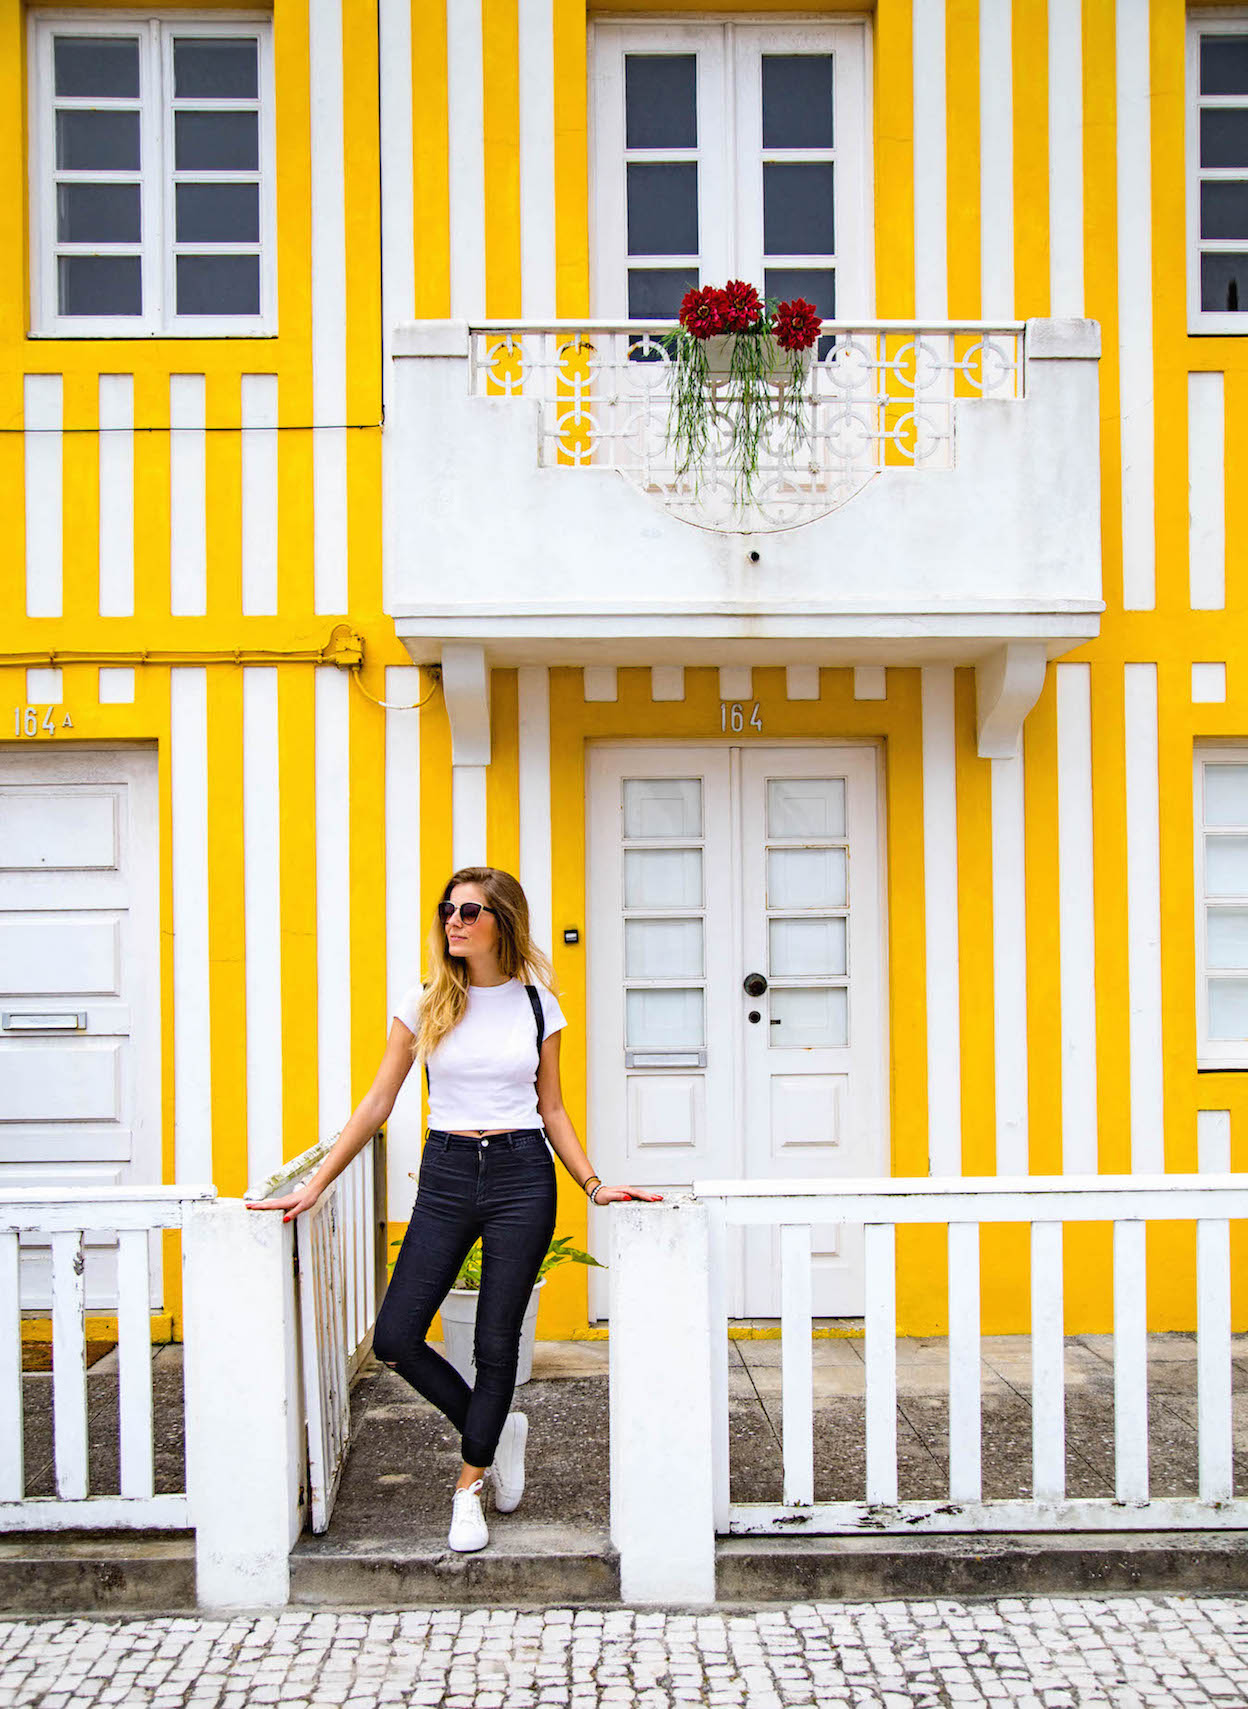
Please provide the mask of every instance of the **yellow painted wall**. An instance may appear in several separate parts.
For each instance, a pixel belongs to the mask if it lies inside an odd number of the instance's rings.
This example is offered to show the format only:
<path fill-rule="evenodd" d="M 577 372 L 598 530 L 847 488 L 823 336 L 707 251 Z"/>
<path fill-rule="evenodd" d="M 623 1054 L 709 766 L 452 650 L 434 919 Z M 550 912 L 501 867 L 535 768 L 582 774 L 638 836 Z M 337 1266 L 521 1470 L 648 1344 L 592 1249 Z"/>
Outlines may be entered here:
<path fill-rule="evenodd" d="M 310 114 L 306 9 L 299 0 L 275 0 L 280 330 L 275 339 L 28 340 L 24 23 L 15 5 L 0 20 L 0 504 L 9 523 L 0 552 L 0 742 L 25 683 L 12 659 L 48 650 L 317 648 L 335 621 L 313 611 Z M 1083 23 L 1086 312 L 1101 323 L 1105 612 L 1100 638 L 1070 656 L 1090 664 L 1093 720 L 1099 1160 L 1107 1173 L 1129 1168 L 1123 678 L 1126 663 L 1158 663 L 1167 1167 L 1194 1168 L 1197 1110 L 1230 1109 L 1235 1167 L 1248 1168 L 1248 1085 L 1243 1074 L 1195 1070 L 1191 759 L 1198 739 L 1248 734 L 1248 676 L 1232 643 L 1244 634 L 1248 342 L 1187 335 L 1184 309 L 1182 4 L 1152 0 L 1157 607 L 1153 612 L 1122 611 L 1113 0 L 1087 0 Z M 855 702 L 848 671 L 824 670 L 819 702 L 787 702 L 779 672 L 756 673 L 769 734 L 879 737 L 887 755 L 891 1154 L 897 1173 L 923 1173 L 927 1159 L 921 737 L 918 673 L 894 669 L 885 702 Z M 409 662 L 381 608 L 381 322 L 375 6 L 345 0 L 346 226 L 348 235 L 349 621 L 366 639 L 365 682 L 381 695 L 384 665 Z M 306 1018 L 316 990 L 312 664 L 280 666 L 281 906 L 285 1155 L 294 1155 L 343 1119 L 317 1100 L 315 1035 Z M 246 1174 L 240 913 L 241 689 L 236 665 L 211 665 L 208 696 L 214 1169 L 222 1191 L 239 1192 Z M 995 1169 L 990 797 L 987 764 L 975 755 L 973 678 L 960 671 L 956 690 L 961 1062 L 966 1168 Z M 586 743 L 603 738 L 718 738 L 714 673 L 689 669 L 685 701 L 654 706 L 642 671 L 622 670 L 617 703 L 585 703 L 579 670 L 551 670 L 554 923 L 584 922 L 584 771 Z M 1060 1163 L 1055 698 L 1052 676 L 1026 727 L 1029 1113 L 1032 1168 Z M 913 50 L 910 0 L 878 0 L 873 20 L 876 312 L 901 318 L 914 312 Z M 352 1079 L 357 1094 L 369 1081 L 385 1034 L 383 714 L 358 696 L 352 698 Z M 450 221 L 445 9 L 412 4 L 413 205 L 416 314 L 438 318 L 450 312 Z M 1047 20 L 1044 5 L 1018 0 L 1013 9 L 1016 315 L 1048 313 Z M 520 226 L 516 0 L 482 0 L 486 63 L 486 278 L 490 314 L 519 312 Z M 64 375 L 64 618 L 26 619 L 23 604 L 22 374 Z M 581 0 L 554 0 L 556 280 L 560 315 L 585 315 L 589 306 L 586 12 Z M 980 175 L 977 6 L 947 0 L 949 314 L 979 314 Z M 1226 373 L 1227 610 L 1187 609 L 1186 374 L 1196 368 Z M 145 740 L 160 749 L 165 1164 L 172 1177 L 173 1049 L 167 665 L 140 666 L 134 706 L 98 706 L 93 663 L 66 666 L 64 696 L 79 741 Z M 250 372 L 279 376 L 279 616 L 243 618 L 240 597 L 240 378 Z M 169 616 L 169 377 L 203 372 L 208 405 L 208 614 L 201 619 Z M 134 618 L 98 617 L 97 382 L 101 371 L 135 374 L 136 601 Z M 421 714 L 421 910 L 427 920 L 451 866 L 449 726 L 437 694 Z M 493 673 L 493 758 L 486 805 L 490 860 L 518 865 L 516 673 Z M 986 1328 L 1024 1326 L 1029 1282 L 1025 1245 L 1014 1230 L 984 1236 Z M 939 1330 L 944 1257 L 935 1237 L 912 1233 L 900 1242 L 899 1307 L 903 1329 Z M 1068 1321 L 1072 1328 L 1108 1326 L 1110 1257 L 1104 1229 L 1067 1238 Z M 584 946 L 552 946 L 569 1028 L 563 1052 L 567 1106 L 585 1135 Z M 1156 1233 L 1150 1315 L 1157 1328 L 1193 1322 L 1191 1230 Z M 560 1272 L 544 1293 L 542 1334 L 585 1332 L 585 1276 Z M 1229 658 L 1226 704 L 1191 704 L 1190 663 Z M 674 5 L 661 11 L 831 11 L 822 4 Z M 564 1182 L 559 1228 L 584 1235 L 584 1198 Z M 1235 1323 L 1248 1324 L 1248 1266 L 1237 1230 Z M 649 11 L 639 0 L 620 0 L 611 10 Z"/>

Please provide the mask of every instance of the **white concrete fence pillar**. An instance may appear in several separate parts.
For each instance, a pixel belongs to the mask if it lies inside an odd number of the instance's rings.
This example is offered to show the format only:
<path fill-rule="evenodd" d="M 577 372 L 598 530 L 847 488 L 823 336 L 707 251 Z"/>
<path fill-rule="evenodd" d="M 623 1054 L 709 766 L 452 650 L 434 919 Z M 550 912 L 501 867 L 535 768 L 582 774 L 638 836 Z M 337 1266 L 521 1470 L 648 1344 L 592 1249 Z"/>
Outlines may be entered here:
<path fill-rule="evenodd" d="M 304 1443 L 293 1270 L 293 1224 L 284 1224 L 279 1214 L 248 1211 L 239 1199 L 191 1205 L 183 1232 L 185 1435 L 188 1503 L 196 1537 L 197 1599 L 200 1607 L 226 1609 L 284 1606 L 289 1598 L 289 1553 L 302 1528 Z"/>
<path fill-rule="evenodd" d="M 611 1209 L 610 1466 L 612 1540 L 619 1553 L 622 1600 L 632 1604 L 709 1604 L 715 1601 L 715 1539 L 712 1479 L 712 1391 L 708 1212 L 706 1206 L 684 1197 L 658 1204 L 624 1203 Z"/>

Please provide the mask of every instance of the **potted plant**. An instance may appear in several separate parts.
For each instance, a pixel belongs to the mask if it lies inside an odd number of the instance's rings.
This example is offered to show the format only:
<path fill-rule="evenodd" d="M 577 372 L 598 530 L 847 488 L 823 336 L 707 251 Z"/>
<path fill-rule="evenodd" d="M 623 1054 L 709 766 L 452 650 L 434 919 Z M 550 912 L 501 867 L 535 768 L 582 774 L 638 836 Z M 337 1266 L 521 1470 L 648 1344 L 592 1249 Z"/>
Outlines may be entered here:
<path fill-rule="evenodd" d="M 812 352 L 820 333 L 821 317 L 816 307 L 801 297 L 767 306 L 753 285 L 734 279 L 722 287 L 706 286 L 687 291 L 680 309 L 680 331 L 672 335 L 673 379 L 668 428 L 678 476 L 701 467 L 710 449 L 713 434 L 725 425 L 728 431 L 728 461 L 733 473 L 736 503 L 743 509 L 752 501 L 762 438 L 775 421 L 785 428 L 794 448 L 809 430 L 809 406 L 806 383 Z"/>
<path fill-rule="evenodd" d="M 474 1342 L 476 1309 L 481 1278 L 482 1247 L 478 1240 L 470 1250 L 441 1308 L 445 1357 L 470 1384 L 475 1375 Z M 569 1262 L 605 1268 L 591 1255 L 570 1245 L 571 1236 L 565 1235 L 553 1239 L 540 1267 L 523 1319 L 516 1381 L 518 1386 L 530 1380 L 539 1296 L 548 1272 L 562 1263 Z M 391 1242 L 392 1249 L 401 1243 Z"/>

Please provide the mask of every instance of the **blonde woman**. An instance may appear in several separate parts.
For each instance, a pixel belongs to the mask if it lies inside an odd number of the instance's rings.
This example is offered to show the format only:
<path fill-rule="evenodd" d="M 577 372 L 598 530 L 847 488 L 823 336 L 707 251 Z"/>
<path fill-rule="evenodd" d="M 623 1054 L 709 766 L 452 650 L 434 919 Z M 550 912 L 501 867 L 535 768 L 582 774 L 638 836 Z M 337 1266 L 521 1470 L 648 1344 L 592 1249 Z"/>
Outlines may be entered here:
<path fill-rule="evenodd" d="M 496 1511 L 512 1512 L 523 1496 L 527 1418 L 512 1410 L 522 1317 L 555 1228 L 556 1184 L 550 1148 L 595 1204 L 662 1196 L 626 1186 L 606 1186 L 594 1173 L 561 1100 L 558 1035 L 567 1023 L 553 992 L 553 969 L 530 935 L 528 903 L 516 878 L 494 867 L 467 867 L 454 873 L 443 892 L 429 938 L 430 981 L 408 991 L 398 1005 L 377 1076 L 318 1169 L 298 1192 L 252 1207 L 284 1211 L 286 1220 L 310 1208 L 388 1116 L 413 1062 L 423 1062 L 429 1080 L 429 1118 L 412 1215 L 374 1330 L 373 1352 L 446 1415 L 461 1435 L 463 1466 L 453 1494 L 449 1547 L 477 1551 L 489 1542 L 480 1496 L 490 1470 Z M 476 1239 L 484 1248 L 475 1333 L 476 1382 L 472 1388 L 426 1340 L 430 1324 Z"/>

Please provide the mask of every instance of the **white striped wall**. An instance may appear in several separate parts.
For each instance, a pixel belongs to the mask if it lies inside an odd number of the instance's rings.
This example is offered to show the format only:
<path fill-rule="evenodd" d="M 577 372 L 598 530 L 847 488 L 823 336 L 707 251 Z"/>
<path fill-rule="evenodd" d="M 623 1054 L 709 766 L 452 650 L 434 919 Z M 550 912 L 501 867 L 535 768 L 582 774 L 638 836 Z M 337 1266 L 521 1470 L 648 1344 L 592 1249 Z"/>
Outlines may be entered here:
<path fill-rule="evenodd" d="M 1093 792 L 1090 667 L 1085 663 L 1056 664 L 1059 876 L 1059 940 L 1062 1124 L 1062 1168 L 1065 1173 L 1096 1173 L 1098 1163 L 1097 1106 L 1095 925 L 1093 883 Z"/>
<path fill-rule="evenodd" d="M 451 236 L 450 265 L 452 315 L 456 318 L 481 318 L 485 311 L 485 178 L 483 124 L 483 45 L 481 7 L 477 0 L 447 0 L 447 30 Z"/>
<path fill-rule="evenodd" d="M 945 0 L 913 0 L 913 106 L 915 311 L 918 318 L 944 320 L 948 312 L 947 271 L 945 13 Z"/>
<path fill-rule="evenodd" d="M 553 317 L 556 311 L 554 113 L 553 0 L 518 0 L 518 54 L 520 121 L 521 268 L 523 314 L 526 319 Z"/>
<path fill-rule="evenodd" d="M 278 608 L 278 382 L 276 374 L 246 374 L 241 377 L 242 610 L 244 615 L 277 615 Z"/>
<path fill-rule="evenodd" d="M 1131 1163 L 1134 1172 L 1159 1173 L 1164 1167 L 1161 977 L 1160 826 L 1158 755 L 1158 697 L 1156 664 L 1126 664 L 1124 679 L 1126 807 L 1126 863 Z"/>
<path fill-rule="evenodd" d="M 1151 609 L 1155 602 L 1153 361 L 1151 208 L 1151 107 L 1148 5 L 1122 3 L 1116 9 L 1117 55 L 1116 69 L 1117 127 L 1119 372 L 1122 494 L 1123 603 L 1126 609 Z"/>
<path fill-rule="evenodd" d="M 545 666 L 523 667 L 518 671 L 519 802 L 520 881 L 529 904 L 533 936 L 539 947 L 550 953 L 553 941 L 549 672 Z"/>
<path fill-rule="evenodd" d="M 313 416 L 314 559 L 314 607 L 317 613 L 344 613 L 348 606 L 347 539 L 346 352 L 346 263 L 342 0 L 309 0 L 309 47 L 312 118 L 311 135 L 312 362 Z"/>
<path fill-rule="evenodd" d="M 1014 317 L 1014 202 L 1013 189 L 1012 38 L 1010 0 L 979 0 L 980 63 L 981 255 L 981 313 L 984 318 Z"/>
<path fill-rule="evenodd" d="M 394 1011 L 407 989 L 420 982 L 425 923 L 421 906 L 420 813 L 420 712 L 414 709 L 385 712 L 385 840 L 388 1033 Z M 387 1158 L 390 1213 L 394 1220 L 404 1220 L 414 1195 L 414 1184 L 408 1176 L 418 1168 L 422 1137 L 419 1071 L 410 1073 L 387 1124 Z M 393 706 L 410 707 L 420 698 L 420 673 L 416 667 L 391 666 L 386 669 L 384 699 Z"/>
<path fill-rule="evenodd" d="M 1221 372 L 1201 372 L 1188 375 L 1189 595 L 1192 609 L 1216 610 L 1225 607 L 1225 456 L 1224 377 Z"/>
<path fill-rule="evenodd" d="M 247 1153 L 249 1183 L 258 1183 L 283 1162 L 281 889 L 280 882 L 281 822 L 278 715 L 278 673 L 276 667 L 248 667 L 243 674 L 243 815 Z"/>
<path fill-rule="evenodd" d="M 175 1180 L 181 1184 L 212 1181 L 211 1071 L 210 1067 L 211 1021 L 208 936 L 207 781 L 207 694 L 205 669 L 179 666 L 170 672 L 170 761 L 172 872 L 175 1141 Z"/>
<path fill-rule="evenodd" d="M 104 616 L 131 616 L 134 609 L 134 377 L 128 374 L 103 374 L 99 380 L 99 465 L 98 488 L 99 510 L 99 615 Z"/>
<path fill-rule="evenodd" d="M 1028 1068 L 1026 974 L 1027 962 L 1024 790 L 1024 761 L 1021 753 L 1012 758 L 990 760 L 991 776 L 994 1062 L 996 1109 L 996 1171 L 1004 1176 L 1028 1172 Z"/>
<path fill-rule="evenodd" d="M 176 616 L 201 616 L 207 612 L 206 548 L 206 449 L 205 376 L 197 374 L 176 374 L 170 378 L 170 612 Z"/>
<path fill-rule="evenodd" d="M 60 375 L 27 375 L 24 379 L 25 536 L 25 609 L 28 617 L 59 617 L 62 609 L 62 518 L 63 514 L 62 455 L 62 381 Z"/>
<path fill-rule="evenodd" d="M 350 863 L 350 781 L 349 700 L 351 686 L 346 673 L 322 668 L 315 673 L 315 840 L 316 852 L 317 1046 L 320 1136 L 325 1137 L 341 1128 L 351 1112 L 350 1024 L 351 1016 Z"/>
<path fill-rule="evenodd" d="M 1050 267 L 1050 313 L 1058 318 L 1084 316 L 1084 266 L 1082 26 L 1081 0 L 1049 0 L 1048 12 Z"/>
<path fill-rule="evenodd" d="M 921 671 L 925 922 L 929 1149 L 929 1168 L 932 1175 L 955 1175 L 961 1172 L 961 1112 L 956 764 L 953 668 L 933 665 Z"/>

